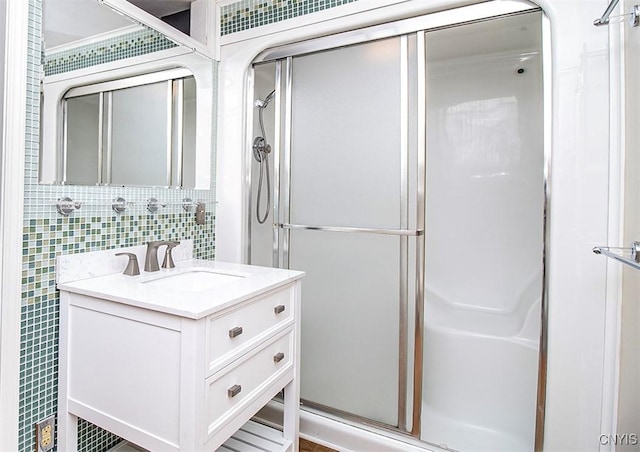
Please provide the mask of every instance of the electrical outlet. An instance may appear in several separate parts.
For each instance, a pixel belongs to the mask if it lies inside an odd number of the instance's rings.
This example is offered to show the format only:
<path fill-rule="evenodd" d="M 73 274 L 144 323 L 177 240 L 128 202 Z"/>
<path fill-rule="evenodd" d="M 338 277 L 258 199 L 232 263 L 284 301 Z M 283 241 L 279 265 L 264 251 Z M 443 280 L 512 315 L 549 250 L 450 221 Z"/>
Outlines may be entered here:
<path fill-rule="evenodd" d="M 54 445 L 55 417 L 54 415 L 35 424 L 36 434 L 36 452 L 47 452 L 52 450 Z"/>

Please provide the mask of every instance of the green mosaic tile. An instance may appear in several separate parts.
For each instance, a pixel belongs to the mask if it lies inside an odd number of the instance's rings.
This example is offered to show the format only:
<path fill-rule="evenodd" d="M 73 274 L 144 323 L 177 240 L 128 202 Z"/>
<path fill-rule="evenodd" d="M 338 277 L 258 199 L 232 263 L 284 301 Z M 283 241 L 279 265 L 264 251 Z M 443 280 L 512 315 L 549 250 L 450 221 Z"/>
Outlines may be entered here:
<path fill-rule="evenodd" d="M 225 35 L 285 20 L 328 9 L 345 4 L 351 3 L 357 0 L 271 0 L 267 1 L 261 0 L 244 0 L 221 7 L 221 34 Z"/>
<path fill-rule="evenodd" d="M 104 451 L 114 446 L 119 442 L 123 440 L 116 435 L 115 435 L 92 424 L 87 421 L 80 419 L 78 426 L 78 451 L 81 452 Z M 99 444 L 100 449 L 97 449 L 96 444 Z"/>
<path fill-rule="evenodd" d="M 70 50 L 54 53 L 44 53 L 44 74 L 49 76 L 128 58 L 151 53 L 175 47 L 175 43 L 153 30 L 146 29 L 133 32 L 88 45 L 80 46 Z"/>
<path fill-rule="evenodd" d="M 33 423 L 56 413 L 57 405 L 59 294 L 55 286 L 55 258 L 61 254 L 86 252 L 140 245 L 152 240 L 166 239 L 173 240 L 194 239 L 194 257 L 213 260 L 215 252 L 214 216 L 212 212 L 207 213 L 204 227 L 196 224 L 191 213 L 184 212 L 154 215 L 94 216 L 85 219 L 73 218 L 30 219 L 24 222 L 23 241 L 25 250 L 22 274 L 22 297 L 26 302 L 22 309 L 20 396 L 20 451 L 33 451 Z M 96 452 L 106 450 L 118 441 L 118 437 L 82 421 L 79 425 L 79 450 L 85 452 Z M 60 239 L 65 232 L 78 232 L 73 244 Z M 115 231 L 129 228 L 129 232 L 119 234 Z"/>

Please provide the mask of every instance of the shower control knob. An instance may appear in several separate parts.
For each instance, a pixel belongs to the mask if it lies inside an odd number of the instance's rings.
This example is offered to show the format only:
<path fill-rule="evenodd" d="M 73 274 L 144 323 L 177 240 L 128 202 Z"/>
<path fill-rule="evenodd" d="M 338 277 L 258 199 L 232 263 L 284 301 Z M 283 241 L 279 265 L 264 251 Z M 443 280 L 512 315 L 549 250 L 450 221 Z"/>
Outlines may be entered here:
<path fill-rule="evenodd" d="M 254 141 L 253 146 L 254 155 L 257 161 L 262 161 L 264 154 L 269 154 L 271 151 L 271 145 L 269 145 L 263 137 L 256 137 Z"/>

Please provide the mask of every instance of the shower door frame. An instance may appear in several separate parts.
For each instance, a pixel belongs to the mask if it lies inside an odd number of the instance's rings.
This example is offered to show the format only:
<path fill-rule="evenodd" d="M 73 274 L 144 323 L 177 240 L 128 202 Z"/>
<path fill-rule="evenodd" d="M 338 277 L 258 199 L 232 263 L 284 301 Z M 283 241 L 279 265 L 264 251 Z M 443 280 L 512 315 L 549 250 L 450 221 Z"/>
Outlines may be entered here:
<path fill-rule="evenodd" d="M 275 61 L 276 74 L 274 158 L 273 221 L 273 246 L 272 263 L 274 267 L 289 268 L 290 230 L 294 229 L 382 234 L 402 237 L 400 249 L 401 294 L 408 294 L 407 281 L 408 271 L 402 267 L 402 263 L 408 263 L 408 236 L 416 236 L 416 269 L 412 415 L 410 431 L 406 429 L 407 373 L 407 360 L 402 358 L 406 356 L 408 327 L 407 298 L 400 297 L 400 309 L 398 427 L 392 426 L 333 408 L 314 404 L 320 411 L 362 427 L 378 428 L 424 444 L 439 445 L 420 439 L 423 368 L 424 270 L 425 248 L 426 144 L 426 114 L 428 94 L 426 90 L 426 34 L 431 31 L 465 25 L 515 15 L 540 12 L 542 20 L 543 104 L 544 165 L 543 284 L 542 293 L 534 451 L 543 451 L 546 394 L 548 291 L 548 274 L 549 218 L 551 142 L 551 49 L 549 20 L 540 6 L 524 1 L 516 0 L 504 2 L 491 1 L 447 10 L 393 22 L 394 27 L 377 25 L 266 49 L 254 59 L 247 76 L 247 93 L 254 93 L 253 65 Z M 292 57 L 393 37 L 401 37 L 401 169 L 401 223 L 399 229 L 359 228 L 300 225 L 290 224 L 290 209 L 292 98 Z M 408 142 L 409 131 L 407 95 L 408 48 L 407 39 L 410 34 L 416 34 L 417 54 L 417 152 L 418 178 L 416 198 L 416 230 L 408 229 Z M 251 249 L 251 164 L 246 166 L 247 235 L 245 242 L 245 261 L 250 263 Z M 252 139 L 252 115 L 248 115 L 246 125 L 246 140 L 249 159 Z M 247 95 L 248 112 L 252 111 L 252 95 Z M 283 162 L 281 174 L 280 158 Z"/>

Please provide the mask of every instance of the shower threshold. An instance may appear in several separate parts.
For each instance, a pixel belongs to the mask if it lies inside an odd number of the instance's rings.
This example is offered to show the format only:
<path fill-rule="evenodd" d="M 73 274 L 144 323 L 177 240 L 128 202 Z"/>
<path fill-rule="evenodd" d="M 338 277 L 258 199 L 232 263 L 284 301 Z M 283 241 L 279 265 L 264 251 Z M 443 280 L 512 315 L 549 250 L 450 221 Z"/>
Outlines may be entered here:
<path fill-rule="evenodd" d="M 313 442 L 327 447 L 345 452 L 351 451 L 356 452 L 366 450 L 384 450 L 390 452 L 459 452 L 453 449 L 430 444 L 420 441 L 409 435 L 394 431 L 389 428 L 374 426 L 370 423 L 361 423 L 342 418 L 302 404 L 300 412 L 300 436 Z M 257 421 L 276 428 L 281 428 L 283 409 L 282 402 L 272 400 L 254 417 Z"/>

